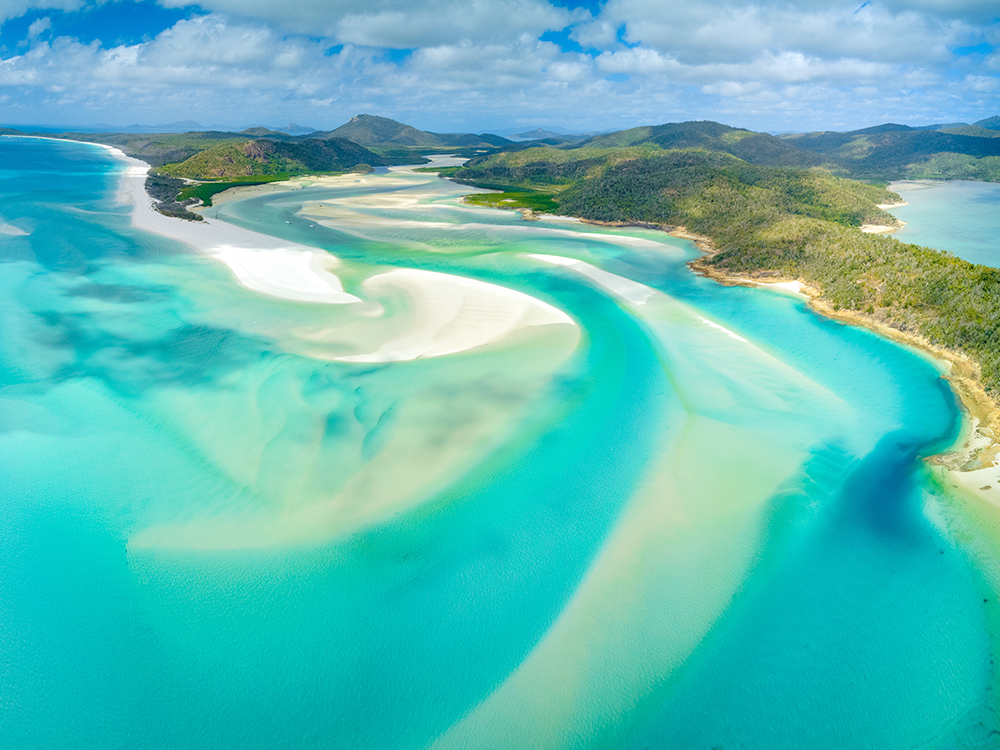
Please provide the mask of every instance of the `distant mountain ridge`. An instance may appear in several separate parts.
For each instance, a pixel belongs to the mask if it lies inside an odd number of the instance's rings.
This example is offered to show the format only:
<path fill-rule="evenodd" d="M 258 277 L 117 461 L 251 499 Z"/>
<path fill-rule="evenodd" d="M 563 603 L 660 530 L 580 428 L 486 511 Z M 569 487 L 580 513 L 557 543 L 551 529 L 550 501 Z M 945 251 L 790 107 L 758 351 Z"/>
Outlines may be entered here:
<path fill-rule="evenodd" d="M 805 167 L 818 166 L 822 160 L 815 154 L 799 148 L 771 135 L 732 127 L 711 121 L 691 121 L 639 127 L 586 139 L 572 147 L 577 148 L 601 148 L 635 146 L 646 144 L 654 144 L 664 149 L 686 149 L 697 148 L 728 153 L 751 163 L 772 166 L 794 166 Z"/>
<path fill-rule="evenodd" d="M 314 144 L 335 139 L 352 142 L 378 156 L 365 158 L 365 164 L 410 164 L 424 161 L 424 154 L 441 151 L 472 157 L 504 151 L 513 152 L 545 145 L 560 149 L 597 149 L 651 146 L 666 150 L 695 149 L 725 153 L 762 166 L 822 168 L 838 175 L 871 180 L 914 178 L 965 179 L 1000 181 L 1000 115 L 984 118 L 971 125 L 955 122 L 915 127 L 896 123 L 885 123 L 848 132 L 825 131 L 775 136 L 710 121 L 693 121 L 646 126 L 597 135 L 578 141 L 564 134 L 539 128 L 520 135 L 553 137 L 515 141 L 493 134 L 434 133 L 381 116 L 359 114 L 334 130 L 298 135 L 260 125 L 237 133 L 225 131 L 197 131 L 182 133 L 38 133 L 53 137 L 63 137 L 115 145 L 155 166 L 179 163 L 222 143 L 260 139 L 291 144 L 313 142 L 306 151 L 327 153 Z M 303 169 L 320 169 L 309 162 L 289 157 Z M 171 126 L 197 126 L 190 119 Z M 300 127 L 291 122 L 288 131 Z M 21 134 L 10 128 L 2 132 Z"/>
<path fill-rule="evenodd" d="M 493 134 L 446 134 L 424 131 L 388 118 L 365 114 L 361 114 L 351 118 L 348 122 L 334 130 L 324 133 L 316 133 L 311 136 L 320 139 L 332 137 L 345 138 L 368 148 L 392 146 L 411 148 L 425 148 L 474 147 L 492 148 L 505 146 L 514 143 L 508 139 Z"/>
<path fill-rule="evenodd" d="M 970 125 L 955 123 L 941 125 L 941 129 L 919 128 L 891 123 L 845 132 L 830 131 L 782 136 L 781 140 L 798 149 L 816 154 L 824 163 L 853 177 L 872 179 L 922 178 L 1000 180 L 1000 117 L 991 117 Z"/>

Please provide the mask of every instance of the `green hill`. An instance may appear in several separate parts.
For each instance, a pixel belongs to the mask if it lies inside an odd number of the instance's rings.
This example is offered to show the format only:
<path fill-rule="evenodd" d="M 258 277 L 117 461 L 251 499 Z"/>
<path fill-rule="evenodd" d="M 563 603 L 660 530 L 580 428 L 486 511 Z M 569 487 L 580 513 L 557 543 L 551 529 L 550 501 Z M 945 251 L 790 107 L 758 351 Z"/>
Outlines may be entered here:
<path fill-rule="evenodd" d="M 958 179 L 1000 180 L 1000 138 L 982 124 L 999 118 L 992 118 L 973 125 L 939 131 L 889 124 L 843 133 L 827 132 L 790 135 L 781 139 L 797 148 L 817 154 L 828 167 L 855 178 L 882 180 L 927 177 Z"/>
<path fill-rule="evenodd" d="M 240 131 L 240 135 L 252 136 L 256 138 L 275 138 L 283 140 L 291 138 L 287 133 L 286 133 L 269 129 L 265 127 L 254 127 Z"/>
<path fill-rule="evenodd" d="M 1000 116 L 993 116 L 973 123 L 974 126 L 992 130 L 1000 130 Z"/>
<path fill-rule="evenodd" d="M 453 175 L 454 180 L 482 187 L 546 193 L 558 204 L 560 212 L 597 221 L 684 225 L 693 231 L 711 234 L 738 232 L 750 223 L 770 222 L 775 216 L 802 216 L 857 227 L 864 223 L 894 224 L 894 218 L 876 206 L 899 198 L 881 188 L 836 177 L 818 171 L 755 165 L 723 152 L 698 149 L 664 150 L 648 143 L 638 146 L 575 149 L 537 148 L 497 154 L 470 161 Z"/>
<path fill-rule="evenodd" d="M 265 139 L 235 141 L 215 145 L 179 163 L 166 165 L 159 170 L 164 174 L 198 180 L 231 180 L 257 176 L 289 175 L 316 172 L 346 171 L 361 165 L 379 166 L 386 163 L 380 156 L 350 141 L 337 138 L 313 139 L 300 142 L 288 142 Z"/>
<path fill-rule="evenodd" d="M 794 145 L 770 135 L 732 127 L 710 121 L 695 121 L 641 127 L 598 136 L 579 142 L 578 148 L 598 148 L 632 146 L 654 144 L 664 149 L 684 149 L 697 148 L 728 153 L 751 163 L 772 166 L 818 166 L 822 161 L 816 154 L 799 149 Z"/>
<path fill-rule="evenodd" d="M 466 197 L 470 201 L 506 207 L 521 205 L 602 222 L 678 226 L 710 238 L 718 252 L 698 262 L 702 269 L 730 276 L 801 279 L 816 287 L 834 308 L 848 310 L 903 331 L 921 335 L 934 344 L 965 353 L 981 365 L 983 386 L 992 393 L 1000 393 L 1000 270 L 971 264 L 935 250 L 905 244 L 887 236 L 861 233 L 860 223 L 892 224 L 894 220 L 877 206 L 899 198 L 882 188 L 830 175 L 824 171 L 750 164 L 727 153 L 699 149 L 665 150 L 646 142 L 640 146 L 574 149 L 536 148 L 471 160 L 453 178 L 472 185 L 507 189 L 505 193 Z M 634 142 L 633 130 L 618 142 Z M 887 131 L 870 137 L 889 136 L 901 131 Z"/>
<path fill-rule="evenodd" d="M 491 134 L 476 135 L 470 134 L 445 134 L 423 131 L 388 118 L 362 114 L 354 117 L 348 122 L 334 130 L 314 137 L 329 138 L 327 137 L 344 138 L 368 148 L 379 147 L 400 147 L 409 149 L 464 148 L 494 148 L 512 144 L 510 140 Z"/>

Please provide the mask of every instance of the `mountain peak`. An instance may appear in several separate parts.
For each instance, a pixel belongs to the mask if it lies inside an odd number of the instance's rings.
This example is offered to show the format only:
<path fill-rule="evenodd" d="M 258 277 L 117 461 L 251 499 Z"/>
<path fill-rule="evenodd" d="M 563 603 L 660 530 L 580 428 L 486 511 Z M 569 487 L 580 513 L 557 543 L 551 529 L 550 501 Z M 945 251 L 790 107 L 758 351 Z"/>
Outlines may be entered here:
<path fill-rule="evenodd" d="M 997 115 L 972 123 L 976 126 L 992 130 L 1000 130 L 1000 116 L 995 116 Z"/>

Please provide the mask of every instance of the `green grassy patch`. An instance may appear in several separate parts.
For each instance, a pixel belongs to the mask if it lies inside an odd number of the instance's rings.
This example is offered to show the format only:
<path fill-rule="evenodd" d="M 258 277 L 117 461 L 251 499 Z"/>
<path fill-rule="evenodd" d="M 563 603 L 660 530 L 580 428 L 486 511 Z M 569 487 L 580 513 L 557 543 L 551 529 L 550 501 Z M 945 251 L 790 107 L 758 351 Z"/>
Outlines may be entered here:
<path fill-rule="evenodd" d="M 413 169 L 415 172 L 428 173 L 436 173 L 444 177 L 449 177 L 455 174 L 462 166 L 448 166 L 446 167 L 421 167 Z"/>
<path fill-rule="evenodd" d="M 479 193 L 466 195 L 463 200 L 470 204 L 505 209 L 516 209 L 525 208 L 539 212 L 556 213 L 559 209 L 559 205 L 550 194 L 538 192 L 512 192 L 506 191 L 498 193 Z"/>
<path fill-rule="evenodd" d="M 177 197 L 180 202 L 193 198 L 200 199 L 205 206 L 212 206 L 212 196 L 232 188 L 265 184 L 288 179 L 290 175 L 277 175 L 244 180 L 217 182 L 206 182 L 189 185 L 181 189 Z"/>

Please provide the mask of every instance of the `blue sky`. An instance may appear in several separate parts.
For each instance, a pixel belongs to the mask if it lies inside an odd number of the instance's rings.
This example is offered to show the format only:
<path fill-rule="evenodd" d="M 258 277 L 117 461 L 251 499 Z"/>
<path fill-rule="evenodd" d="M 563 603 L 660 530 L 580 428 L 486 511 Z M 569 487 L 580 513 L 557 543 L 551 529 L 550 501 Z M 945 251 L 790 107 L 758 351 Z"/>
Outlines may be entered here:
<path fill-rule="evenodd" d="M 735 0 L 261 0 L 0 0 L 0 122 L 67 125 L 161 123 L 192 119 L 207 125 L 281 125 L 293 121 L 319 128 L 333 128 L 360 112 L 384 115 L 433 131 L 477 131 L 551 124 L 584 132 L 692 119 L 708 119 L 771 132 L 855 128 L 889 121 L 913 124 L 976 120 L 1000 113 L 1000 4 L 993 0 L 932 0 L 743 2 Z"/>

